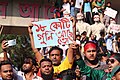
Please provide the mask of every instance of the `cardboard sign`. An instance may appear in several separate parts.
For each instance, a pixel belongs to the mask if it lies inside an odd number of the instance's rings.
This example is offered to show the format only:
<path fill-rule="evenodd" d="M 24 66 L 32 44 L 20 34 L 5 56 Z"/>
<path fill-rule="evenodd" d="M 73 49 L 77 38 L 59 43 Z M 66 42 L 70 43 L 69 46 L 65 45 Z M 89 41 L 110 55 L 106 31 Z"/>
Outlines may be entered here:
<path fill-rule="evenodd" d="M 39 48 L 49 46 L 62 45 L 71 43 L 73 40 L 73 36 L 72 21 L 71 23 L 70 18 L 60 18 L 56 19 L 52 19 L 43 21 L 36 22 L 33 22 L 33 27 L 32 29 L 34 38 L 35 48 Z"/>
<path fill-rule="evenodd" d="M 113 32 L 113 34 L 120 32 L 120 25 L 118 24 L 110 24 L 108 28 L 108 30 L 111 30 L 108 32 Z"/>
<path fill-rule="evenodd" d="M 115 18 L 117 14 L 117 11 L 112 9 L 113 8 L 110 8 L 106 7 L 106 9 L 104 13 L 106 15 L 110 17 Z"/>

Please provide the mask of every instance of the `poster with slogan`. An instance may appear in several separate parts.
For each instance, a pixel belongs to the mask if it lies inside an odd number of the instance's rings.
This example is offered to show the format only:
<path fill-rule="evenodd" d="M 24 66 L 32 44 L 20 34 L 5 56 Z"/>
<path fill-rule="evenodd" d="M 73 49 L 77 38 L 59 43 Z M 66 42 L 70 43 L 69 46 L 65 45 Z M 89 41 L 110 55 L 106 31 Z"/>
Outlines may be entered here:
<path fill-rule="evenodd" d="M 31 23 L 33 24 L 32 30 L 33 32 L 34 40 L 35 48 L 47 47 L 48 46 L 63 45 L 71 43 L 73 40 L 73 35 L 72 20 L 71 22 L 70 17 L 65 17 L 67 18 L 60 18 L 47 20 L 35 22 Z"/>
<path fill-rule="evenodd" d="M 118 24 L 110 24 L 108 27 L 108 32 L 112 32 L 114 34 L 120 32 L 120 25 Z"/>
<path fill-rule="evenodd" d="M 104 14 L 110 17 L 115 18 L 118 12 L 115 10 L 114 10 L 111 8 L 106 7 Z"/>

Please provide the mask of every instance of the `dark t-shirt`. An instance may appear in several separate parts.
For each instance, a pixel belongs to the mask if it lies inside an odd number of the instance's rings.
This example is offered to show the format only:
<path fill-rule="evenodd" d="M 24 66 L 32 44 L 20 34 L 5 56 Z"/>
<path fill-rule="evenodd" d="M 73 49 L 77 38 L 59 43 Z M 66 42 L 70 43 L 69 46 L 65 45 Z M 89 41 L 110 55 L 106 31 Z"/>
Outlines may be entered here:
<path fill-rule="evenodd" d="M 101 47 L 102 50 L 105 54 L 107 51 L 106 44 L 104 38 L 100 38 L 98 41 L 98 47 Z"/>

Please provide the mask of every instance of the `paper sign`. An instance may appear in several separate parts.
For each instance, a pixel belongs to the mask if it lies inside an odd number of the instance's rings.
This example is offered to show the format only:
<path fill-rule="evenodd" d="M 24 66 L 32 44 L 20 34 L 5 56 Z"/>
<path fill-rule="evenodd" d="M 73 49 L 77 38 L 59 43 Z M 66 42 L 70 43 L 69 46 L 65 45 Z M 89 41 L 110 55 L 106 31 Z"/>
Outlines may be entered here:
<path fill-rule="evenodd" d="M 117 11 L 112 9 L 113 8 L 110 8 L 106 7 L 106 9 L 104 13 L 106 15 L 110 17 L 115 18 L 117 14 Z"/>
<path fill-rule="evenodd" d="M 35 48 L 39 48 L 48 46 L 63 45 L 71 43 L 73 40 L 73 36 L 72 21 L 71 23 L 70 18 L 60 18 L 56 19 L 52 19 L 43 21 L 36 22 L 33 22 L 33 27 L 32 29 L 34 38 Z"/>
<path fill-rule="evenodd" d="M 110 32 L 113 32 L 113 34 L 120 32 L 120 25 L 116 24 L 110 24 L 108 28 L 109 29 L 110 27 Z"/>

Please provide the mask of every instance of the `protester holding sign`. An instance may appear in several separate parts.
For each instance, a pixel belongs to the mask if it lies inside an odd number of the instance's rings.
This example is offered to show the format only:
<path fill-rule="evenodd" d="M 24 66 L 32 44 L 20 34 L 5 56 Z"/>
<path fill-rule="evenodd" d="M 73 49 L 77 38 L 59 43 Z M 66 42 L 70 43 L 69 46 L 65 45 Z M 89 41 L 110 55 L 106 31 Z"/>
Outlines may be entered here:
<path fill-rule="evenodd" d="M 71 43 L 73 40 L 73 34 L 74 36 L 72 22 L 70 19 L 70 18 L 65 17 L 64 19 L 64 17 L 62 18 L 54 19 L 42 21 L 34 22 L 32 23 L 34 27 L 32 28 L 34 40 L 35 46 L 35 48 L 39 48 L 48 46 L 63 45 Z"/>
<path fill-rule="evenodd" d="M 116 33 L 120 32 L 120 25 L 116 24 L 116 23 L 115 19 L 110 18 L 112 19 L 110 19 L 110 24 L 107 29 L 107 33 L 108 33 L 112 32 L 115 36 Z"/>
<path fill-rule="evenodd" d="M 103 20 L 104 25 L 105 23 L 106 28 L 109 26 L 110 22 L 110 17 L 106 15 L 104 15 Z M 107 2 L 106 7 L 107 9 L 107 7 L 111 8 L 111 2 Z"/>
<path fill-rule="evenodd" d="M 75 42 L 71 44 L 67 52 L 67 55 L 63 62 L 61 64 L 62 58 L 63 50 L 56 46 L 51 48 L 49 52 L 49 57 L 52 61 L 53 62 L 54 74 L 58 74 L 63 71 L 69 69 L 73 68 L 72 67 L 72 66 L 74 59 L 73 53 L 74 49 L 78 47 L 76 42 Z M 35 48 L 34 41 L 33 42 L 34 38 L 34 37 L 32 33 L 33 33 L 31 29 L 32 29 L 32 25 L 31 24 L 28 28 L 30 38 L 31 42 L 31 46 L 33 50 L 33 51 L 35 54 L 37 61 L 40 62 L 43 57 L 43 55 L 39 52 L 37 48 Z M 56 27 L 58 27 L 57 25 Z M 73 38 L 72 36 L 71 38 Z M 40 43 L 39 45 L 41 45 Z"/>

